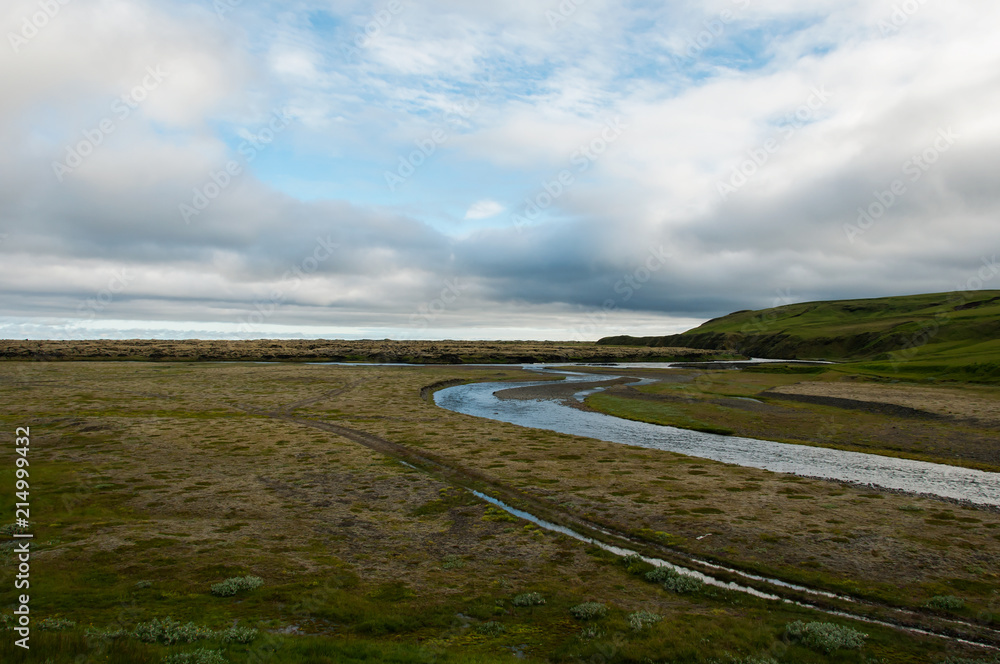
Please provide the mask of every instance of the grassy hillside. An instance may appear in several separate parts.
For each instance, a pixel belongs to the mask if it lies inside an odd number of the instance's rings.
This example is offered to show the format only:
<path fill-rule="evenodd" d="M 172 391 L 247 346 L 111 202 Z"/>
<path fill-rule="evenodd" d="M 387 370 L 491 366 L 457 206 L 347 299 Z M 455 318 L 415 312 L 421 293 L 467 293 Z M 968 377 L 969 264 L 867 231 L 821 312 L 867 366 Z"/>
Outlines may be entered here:
<path fill-rule="evenodd" d="M 876 373 L 913 373 L 926 375 L 936 373 L 955 379 L 993 381 L 1000 380 L 1000 290 L 934 294 L 854 300 L 803 303 L 757 311 L 740 311 L 710 321 L 683 334 L 660 337 L 608 337 L 597 342 L 604 345 L 651 346 L 676 346 L 740 352 L 754 356 L 788 359 L 820 359 L 867 362 L 860 366 Z"/>

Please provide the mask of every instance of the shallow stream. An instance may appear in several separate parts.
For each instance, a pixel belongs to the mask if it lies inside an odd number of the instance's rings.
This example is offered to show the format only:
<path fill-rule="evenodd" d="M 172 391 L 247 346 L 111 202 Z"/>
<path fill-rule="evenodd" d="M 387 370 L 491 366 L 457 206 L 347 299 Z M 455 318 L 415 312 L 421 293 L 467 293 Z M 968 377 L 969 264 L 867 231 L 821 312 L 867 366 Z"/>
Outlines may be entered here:
<path fill-rule="evenodd" d="M 880 487 L 889 489 L 961 500 L 981 505 L 1000 506 L 1000 474 L 947 465 L 854 452 L 707 433 L 628 420 L 570 407 L 555 400 L 500 399 L 493 393 L 514 388 L 554 384 L 547 381 L 514 383 L 504 382 L 466 384 L 440 390 L 433 395 L 438 406 L 457 412 L 529 427 L 641 447 L 665 450 L 726 463 L 772 471 Z M 593 393 L 586 383 L 610 380 L 618 376 L 579 373 L 563 369 L 549 369 L 543 371 L 565 375 L 565 382 L 580 383 L 580 392 Z"/>

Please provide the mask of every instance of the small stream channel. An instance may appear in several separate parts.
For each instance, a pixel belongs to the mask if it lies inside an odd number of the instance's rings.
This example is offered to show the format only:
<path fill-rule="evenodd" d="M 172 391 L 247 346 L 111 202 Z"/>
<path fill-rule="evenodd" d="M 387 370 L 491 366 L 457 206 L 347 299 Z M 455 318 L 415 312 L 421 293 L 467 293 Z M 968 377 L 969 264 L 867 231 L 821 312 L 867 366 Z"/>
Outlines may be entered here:
<path fill-rule="evenodd" d="M 700 580 L 707 585 L 746 594 L 763 599 L 782 602 L 822 612 L 831 615 L 904 631 L 914 634 L 944 638 L 968 645 L 997 650 L 994 646 L 949 635 L 888 622 L 785 598 L 750 587 L 732 582 L 726 582 L 694 570 L 679 566 L 662 559 L 640 555 L 643 561 L 656 566 L 665 567 Z M 477 497 L 518 517 L 535 524 L 544 529 L 559 533 L 598 547 L 619 556 L 639 555 L 634 550 L 606 543 L 584 535 L 564 526 L 541 519 L 528 512 L 510 506 L 497 499 L 475 490 L 470 491 Z M 812 589 L 775 579 L 751 574 L 738 570 L 699 560 L 702 565 L 753 580 L 817 597 L 832 598 L 851 603 L 858 603 L 853 598 L 819 590 Z M 914 618 L 916 613 L 899 609 L 892 610 L 903 618 Z M 959 621 L 951 621 L 955 625 L 970 626 Z"/>

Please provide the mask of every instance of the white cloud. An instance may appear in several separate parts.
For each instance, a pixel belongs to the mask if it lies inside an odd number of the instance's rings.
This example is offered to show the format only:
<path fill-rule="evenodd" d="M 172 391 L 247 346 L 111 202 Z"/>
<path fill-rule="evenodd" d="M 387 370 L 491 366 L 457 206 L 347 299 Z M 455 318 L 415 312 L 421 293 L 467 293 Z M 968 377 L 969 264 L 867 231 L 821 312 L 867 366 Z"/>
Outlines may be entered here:
<path fill-rule="evenodd" d="M 496 201 L 488 199 L 484 199 L 472 204 L 464 215 L 464 220 L 479 220 L 491 218 L 504 211 L 505 207 Z"/>

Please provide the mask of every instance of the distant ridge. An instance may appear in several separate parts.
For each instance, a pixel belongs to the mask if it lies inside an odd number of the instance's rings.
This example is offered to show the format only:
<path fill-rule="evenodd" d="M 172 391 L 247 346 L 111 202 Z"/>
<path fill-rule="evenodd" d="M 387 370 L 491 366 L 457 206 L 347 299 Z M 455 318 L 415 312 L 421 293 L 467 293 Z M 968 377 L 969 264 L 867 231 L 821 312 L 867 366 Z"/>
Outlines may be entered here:
<path fill-rule="evenodd" d="M 822 359 L 842 361 L 934 362 L 943 370 L 953 369 L 958 365 L 980 365 L 974 370 L 1000 373 L 1000 290 L 944 293 L 866 299 L 801 303 L 755 311 L 744 310 L 711 320 L 686 333 L 657 337 L 614 336 L 601 339 L 597 344 L 615 346 L 675 346 L 736 352 L 752 356 L 785 359 Z"/>

